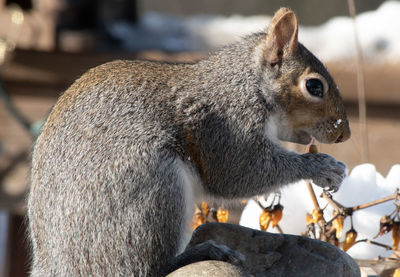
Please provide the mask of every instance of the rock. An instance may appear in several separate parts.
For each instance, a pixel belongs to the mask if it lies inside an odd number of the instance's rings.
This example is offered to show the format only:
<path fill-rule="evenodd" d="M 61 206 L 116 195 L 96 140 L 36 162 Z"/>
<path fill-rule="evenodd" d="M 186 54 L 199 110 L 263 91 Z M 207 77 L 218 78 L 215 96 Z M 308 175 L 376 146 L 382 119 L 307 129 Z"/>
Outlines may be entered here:
<path fill-rule="evenodd" d="M 223 277 L 232 276 L 248 276 L 289 277 L 293 276 L 300 277 L 304 276 L 343 277 L 356 277 L 360 276 L 360 271 L 356 262 L 347 254 L 335 246 L 328 243 L 299 236 L 280 234 L 273 234 L 259 231 L 237 225 L 217 223 L 210 223 L 199 226 L 193 234 L 187 248 L 188 249 L 200 243 L 211 240 L 218 244 L 227 246 L 243 254 L 246 259 L 242 267 L 238 268 L 225 262 L 217 261 L 207 261 L 191 264 L 181 268 L 174 272 L 169 276 L 219 276 Z"/>
<path fill-rule="evenodd" d="M 246 276 L 236 267 L 226 262 L 210 260 L 211 261 L 204 261 L 195 263 L 182 267 L 168 275 L 167 277 L 202 277 L 206 276 L 211 277 L 239 277 Z"/>

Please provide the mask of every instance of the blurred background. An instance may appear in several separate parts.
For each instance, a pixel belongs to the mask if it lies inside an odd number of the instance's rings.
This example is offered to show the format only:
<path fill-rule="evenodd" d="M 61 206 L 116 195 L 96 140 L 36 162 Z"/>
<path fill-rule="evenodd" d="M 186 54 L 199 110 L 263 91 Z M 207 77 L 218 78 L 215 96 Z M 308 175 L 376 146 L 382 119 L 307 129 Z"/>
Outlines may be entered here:
<path fill-rule="evenodd" d="M 399 163 L 400 151 L 400 26 L 400 1 L 362 0 L 355 1 L 357 16 L 357 33 L 362 52 L 367 118 L 360 120 L 357 87 L 356 41 L 347 1 L 311 0 L 296 1 L 292 0 L 207 0 L 203 1 L 181 0 L 0 0 L 0 276 L 27 276 L 29 269 L 29 247 L 26 236 L 25 199 L 29 185 L 29 165 L 32 146 L 43 121 L 60 94 L 79 76 L 93 66 L 115 59 L 147 59 L 178 62 L 190 62 L 206 57 L 208 53 L 245 35 L 266 28 L 271 17 L 278 8 L 284 6 L 292 8 L 299 17 L 300 28 L 299 39 L 325 63 L 340 88 L 348 113 L 352 130 L 352 138 L 345 143 L 332 145 L 320 145 L 320 151 L 329 153 L 347 164 L 350 170 L 355 166 L 364 163 L 372 163 L 384 177 L 394 164 Z M 292 149 L 304 151 L 303 147 L 288 145 Z"/>

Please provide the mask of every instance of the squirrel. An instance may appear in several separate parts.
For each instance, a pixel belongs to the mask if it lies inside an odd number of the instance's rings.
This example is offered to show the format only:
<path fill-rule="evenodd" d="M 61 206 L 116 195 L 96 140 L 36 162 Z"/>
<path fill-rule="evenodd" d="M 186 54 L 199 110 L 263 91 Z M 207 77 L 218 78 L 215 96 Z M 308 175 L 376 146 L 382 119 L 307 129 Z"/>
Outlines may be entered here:
<path fill-rule="evenodd" d="M 321 143 L 340 143 L 350 138 L 350 130 L 344 106 L 336 84 L 322 63 L 298 41 L 298 26 L 296 14 L 288 8 L 280 8 L 265 30 L 248 36 L 195 63 L 176 64 L 146 61 L 113 61 L 91 69 L 71 85 L 55 104 L 35 144 L 32 157 L 31 184 L 28 200 L 29 231 L 33 253 L 32 276 L 162 276 L 183 265 L 206 259 L 219 259 L 238 264 L 243 257 L 235 251 L 209 241 L 182 253 L 185 233 L 196 197 L 209 196 L 230 200 L 264 194 L 302 179 L 312 180 L 316 185 L 336 191 L 346 175 L 346 166 L 327 154 L 301 154 L 290 151 L 281 146 L 280 140 L 309 145 L 313 137 Z"/>

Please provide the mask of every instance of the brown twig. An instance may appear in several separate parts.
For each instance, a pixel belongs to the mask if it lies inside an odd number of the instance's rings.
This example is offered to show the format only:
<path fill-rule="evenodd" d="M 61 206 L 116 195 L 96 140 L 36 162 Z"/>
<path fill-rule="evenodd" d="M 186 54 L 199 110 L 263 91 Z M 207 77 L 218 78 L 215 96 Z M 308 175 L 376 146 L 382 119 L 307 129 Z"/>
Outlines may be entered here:
<path fill-rule="evenodd" d="M 267 208 L 263 206 L 259 200 L 257 198 L 256 202 L 262 210 L 267 210 Z"/>
<path fill-rule="evenodd" d="M 352 207 L 346 207 L 337 202 L 337 201 L 333 200 L 331 196 L 329 195 L 324 191 L 323 191 L 321 196 L 330 204 L 336 209 L 344 215 L 352 215 L 354 211 L 355 211 L 367 208 L 386 202 L 393 200 L 400 196 L 400 195 L 397 188 L 395 192 L 393 195 L 392 195 L 363 204 Z"/>
<path fill-rule="evenodd" d="M 328 224 L 331 224 L 334 220 L 340 216 L 341 216 L 340 212 L 338 213 L 332 218 L 328 221 L 327 221 L 325 225 L 326 225 L 326 227 L 330 225 Z"/>
<path fill-rule="evenodd" d="M 376 245 L 384 248 L 387 250 L 393 250 L 393 248 L 391 246 L 384 244 L 374 241 L 373 241 L 369 239 L 360 239 L 362 240 L 358 240 L 353 244 L 361 243 L 359 242 L 364 242 L 370 244 Z"/>
<path fill-rule="evenodd" d="M 325 191 L 323 191 L 321 195 L 325 200 L 337 210 L 341 213 L 345 215 L 348 208 L 345 207 L 333 199 L 332 196 Z"/>
<path fill-rule="evenodd" d="M 361 205 L 355 206 L 351 208 L 353 211 L 357 211 L 358 210 L 363 209 L 377 205 L 388 201 L 394 200 L 398 197 L 400 196 L 398 192 L 398 189 L 396 189 L 395 193 L 392 195 L 367 203 Z"/>
<path fill-rule="evenodd" d="M 396 189 L 395 193 L 392 195 L 363 204 L 352 207 L 346 207 L 342 205 L 336 201 L 329 195 L 324 191 L 323 191 L 321 196 L 330 204 L 341 213 L 346 216 L 347 215 L 352 215 L 354 211 L 355 211 L 367 208 L 386 202 L 393 200 L 400 196 L 399 192 L 398 194 L 398 189 Z"/>
<path fill-rule="evenodd" d="M 313 188 L 310 182 L 307 182 L 307 187 L 309 191 L 310 195 L 314 205 L 314 208 L 319 211 L 321 211 L 321 209 L 318 202 Z M 312 144 L 308 146 L 307 147 L 306 152 L 315 154 L 319 152 L 318 151 L 316 145 Z"/>
<path fill-rule="evenodd" d="M 312 182 L 307 182 L 307 187 L 309 191 L 310 195 L 314 205 L 314 209 L 322 213 L 321 222 L 322 226 L 321 231 L 321 240 L 325 241 L 327 240 L 325 226 L 326 226 L 326 222 L 324 218 L 324 214 L 322 209 L 321 209 L 316 197 L 316 195 L 311 183 Z M 315 144 L 314 145 L 313 143 L 308 146 L 307 147 L 306 152 L 314 154 L 318 154 L 318 150 Z"/>
<path fill-rule="evenodd" d="M 278 223 L 275 227 L 281 235 L 282 233 L 283 235 L 283 231 L 279 225 Z"/>
<path fill-rule="evenodd" d="M 313 202 L 314 206 L 315 209 L 320 211 L 321 209 L 318 202 L 314 191 L 312 186 L 310 182 L 307 182 L 307 187 L 309 191 L 311 198 Z"/>

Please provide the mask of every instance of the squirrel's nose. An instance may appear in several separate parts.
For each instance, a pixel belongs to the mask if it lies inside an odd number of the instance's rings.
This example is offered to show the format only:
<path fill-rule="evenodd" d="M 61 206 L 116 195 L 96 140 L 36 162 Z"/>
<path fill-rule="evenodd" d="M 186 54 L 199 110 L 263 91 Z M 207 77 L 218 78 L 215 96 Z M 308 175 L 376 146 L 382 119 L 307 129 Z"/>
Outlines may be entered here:
<path fill-rule="evenodd" d="M 344 129 L 340 135 L 338 137 L 335 142 L 336 143 L 344 142 L 345 141 L 350 138 L 351 134 L 351 133 L 348 122 L 346 123 L 348 124 L 346 124 Z"/>

